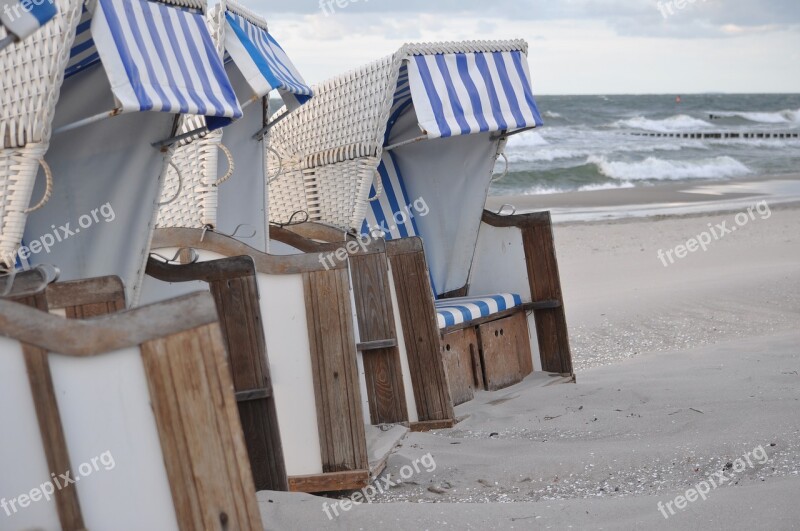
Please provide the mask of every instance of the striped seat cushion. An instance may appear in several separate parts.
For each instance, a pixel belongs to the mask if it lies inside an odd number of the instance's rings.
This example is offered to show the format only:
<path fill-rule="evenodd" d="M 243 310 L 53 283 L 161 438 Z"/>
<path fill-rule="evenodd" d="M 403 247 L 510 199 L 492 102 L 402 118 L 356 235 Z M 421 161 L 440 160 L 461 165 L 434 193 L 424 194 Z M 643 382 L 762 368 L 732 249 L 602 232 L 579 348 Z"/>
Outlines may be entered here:
<path fill-rule="evenodd" d="M 489 316 L 521 305 L 523 301 L 518 294 L 504 293 L 481 297 L 469 297 L 437 300 L 435 304 L 437 313 L 438 325 L 440 329 L 470 321 L 476 319 Z"/>

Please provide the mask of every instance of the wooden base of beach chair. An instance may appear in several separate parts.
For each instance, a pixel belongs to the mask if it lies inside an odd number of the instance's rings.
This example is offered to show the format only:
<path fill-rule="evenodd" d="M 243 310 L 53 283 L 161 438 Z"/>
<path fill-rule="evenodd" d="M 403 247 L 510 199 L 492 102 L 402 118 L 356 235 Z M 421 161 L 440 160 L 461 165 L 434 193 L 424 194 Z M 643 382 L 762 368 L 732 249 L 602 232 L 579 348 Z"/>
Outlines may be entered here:
<path fill-rule="evenodd" d="M 448 380 L 450 393 L 454 406 L 472 400 L 476 389 L 483 389 L 483 370 L 480 352 L 480 346 L 477 331 L 474 327 L 470 327 L 445 334 L 441 339 L 442 353 Z"/>
<path fill-rule="evenodd" d="M 213 302 L 207 294 L 198 294 L 123 313 L 88 320 L 66 319 L 50 314 L 42 302 L 47 300 L 41 292 L 36 309 L 8 301 L 0 301 L 0 335 L 7 338 L 0 363 L 14 375 L 19 366 L 7 365 L 20 346 L 28 368 L 32 394 L 21 393 L 18 406 L 37 410 L 41 441 L 29 441 L 26 457 L 2 455 L 3 460 L 24 458 L 27 464 L 12 477 L 6 468 L 1 481 L 33 485 L 39 469 L 87 474 L 68 458 L 66 440 L 70 439 L 70 448 L 85 457 L 87 449 L 100 439 L 111 445 L 107 449 L 128 471 L 133 465 L 141 471 L 137 476 L 108 474 L 91 479 L 95 488 L 78 491 L 73 486 L 58 490 L 52 506 L 42 502 L 27 510 L 26 517 L 40 522 L 51 521 L 55 512 L 62 529 L 113 528 L 120 518 L 132 526 L 139 515 L 151 525 L 164 528 L 175 522 L 180 529 L 263 529 L 235 408 L 232 384 Z M 75 383 L 77 366 L 82 374 L 89 370 L 126 387 L 123 402 L 89 394 L 85 386 L 103 388 L 105 379 Z M 7 410 L 4 425 L 12 424 L 12 434 L 31 433 L 31 420 Z M 172 499 L 165 502 L 163 497 L 147 500 L 165 488 Z M 137 438 L 130 439 L 127 422 L 137 425 Z M 52 390 L 54 380 L 61 389 L 57 401 Z M 46 374 L 48 386 L 39 386 L 41 374 Z M 62 426 L 62 414 L 76 425 Z M 145 514 L 134 498 L 148 505 Z M 41 362 L 59 357 L 59 365 Z M 45 370 L 37 373 L 29 370 L 37 364 Z M 24 405 L 28 395 L 34 406 Z M 141 377 L 142 386 L 131 383 Z M 89 425 L 94 433 L 81 431 Z"/>
<path fill-rule="evenodd" d="M 370 470 L 357 470 L 313 475 L 299 476 L 293 476 L 289 477 L 289 490 L 293 492 L 315 493 L 330 492 L 338 492 L 362 489 L 368 485 L 370 481 Z"/>
<path fill-rule="evenodd" d="M 533 372 L 532 354 L 526 316 L 524 312 L 518 312 L 509 317 L 486 323 L 478 326 L 478 333 L 483 371 L 485 380 L 485 389 L 491 391 L 501 389 L 520 382 L 529 374 Z"/>
<path fill-rule="evenodd" d="M 220 316 L 220 321 L 229 356 L 239 413 L 255 483 L 258 490 L 287 491 L 288 486 L 276 409 L 272 389 L 255 275 L 255 265 L 250 257 L 236 257 L 223 260 L 183 265 L 168 265 L 153 259 L 148 262 L 147 274 L 166 282 L 186 282 L 200 280 L 208 283 Z"/>
<path fill-rule="evenodd" d="M 159 279 L 170 282 L 201 280 L 211 283 L 222 319 L 221 324 L 231 347 L 231 356 L 242 356 L 241 360 L 232 363 L 235 374 L 239 364 L 252 370 L 253 355 L 266 362 L 261 376 L 269 378 L 258 285 L 250 281 L 301 277 L 304 300 L 303 304 L 307 326 L 308 350 L 302 353 L 284 349 L 283 357 L 306 355 L 310 357 L 310 371 L 321 455 L 312 457 L 321 461 L 321 473 L 311 475 L 329 490 L 336 490 L 337 478 L 369 469 L 358 372 L 347 264 L 342 263 L 326 269 L 315 255 L 306 254 L 286 256 L 278 256 L 262 253 L 230 237 L 213 232 L 194 229 L 171 228 L 155 230 L 152 248 L 192 248 L 226 258 L 184 265 L 169 265 L 150 259 L 146 273 Z M 260 438 L 278 435 L 277 423 L 254 425 L 253 429 L 268 429 L 270 433 L 261 432 Z M 271 387 L 264 387 L 270 393 L 261 397 L 273 404 Z M 228 283 L 237 278 L 242 281 L 241 289 Z M 264 415 L 252 416 L 252 421 L 264 422 Z M 287 479 L 287 488 L 291 489 L 292 479 Z M 296 480 L 295 485 L 301 485 L 309 482 Z M 249 390 L 237 387 L 239 394 Z M 232 343 L 233 334 L 240 338 Z"/>

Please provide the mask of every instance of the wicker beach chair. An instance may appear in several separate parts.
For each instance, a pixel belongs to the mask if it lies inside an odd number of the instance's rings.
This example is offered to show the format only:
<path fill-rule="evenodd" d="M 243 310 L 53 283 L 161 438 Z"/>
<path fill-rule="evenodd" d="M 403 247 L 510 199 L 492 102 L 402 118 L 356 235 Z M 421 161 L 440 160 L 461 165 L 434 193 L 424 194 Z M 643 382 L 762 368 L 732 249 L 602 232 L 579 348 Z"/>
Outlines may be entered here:
<path fill-rule="evenodd" d="M 136 530 L 141 529 L 263 529 L 248 463 L 215 306 L 209 294 L 197 294 L 155 305 L 86 321 L 61 317 L 48 313 L 48 299 L 78 308 L 61 298 L 75 286 L 25 291 L 26 273 L 22 273 L 15 291 L 27 304 L 0 299 L 0 400 L 15 407 L 3 410 L 4 437 L 0 438 L 0 497 L 3 508 L 3 529 L 79 530 L 84 529 Z M 101 280 L 112 292 L 121 293 L 119 282 Z"/>
<path fill-rule="evenodd" d="M 266 182 L 264 177 L 266 140 L 261 133 L 268 121 L 268 93 L 277 88 L 289 105 L 308 101 L 312 93 L 269 33 L 265 20 L 233 2 L 222 2 L 209 19 L 220 53 L 231 57 L 226 70 L 243 104 L 244 116 L 221 134 L 194 134 L 180 140 L 171 159 L 172 189 L 163 192 L 161 208 L 151 247 L 154 254 L 148 263 L 144 297 L 149 301 L 200 287 L 214 294 L 231 360 L 234 384 L 256 487 L 270 490 L 333 491 L 365 487 L 370 476 L 356 360 L 356 344 L 352 319 L 346 265 L 327 271 L 314 255 L 276 256 L 266 255 Z M 224 137 L 227 154 L 236 162 L 234 175 L 221 187 L 216 157 Z M 181 127 L 184 134 L 200 128 L 196 122 Z"/>
<path fill-rule="evenodd" d="M 557 264 L 548 214 L 499 216 L 483 211 L 496 160 L 501 156 L 507 136 L 542 124 L 531 90 L 525 41 L 503 41 L 405 45 L 395 54 L 314 87 L 317 95 L 310 104 L 283 120 L 271 130 L 270 171 L 275 171 L 280 162 L 282 174 L 270 184 L 270 221 L 286 225 L 302 211 L 310 223 L 288 227 L 311 240 L 386 239 L 389 274 L 410 360 L 428 360 L 442 352 L 447 366 L 451 396 L 457 404 L 472 397 L 475 388 L 498 389 L 517 382 L 536 369 L 573 380 Z"/>
<path fill-rule="evenodd" d="M 150 145 L 175 133 L 177 115 L 204 114 L 219 127 L 242 115 L 219 56 L 211 52 L 211 39 L 202 17 L 206 4 L 198 0 L 149 1 L 95 0 L 87 2 L 56 2 L 60 14 L 33 36 L 2 51 L 4 98 L 11 99 L 0 122 L 5 144 L 0 172 L 3 224 L 0 234 L 6 267 L 56 263 L 66 281 L 115 274 L 123 279 L 129 304 L 136 305 L 161 188 L 160 176 L 166 163 L 165 153 Z M 47 181 L 34 183 L 38 164 L 45 166 Z M 29 209 L 31 195 L 48 199 Z M 175 40 L 186 43 L 185 47 L 171 46 Z M 131 32 L 121 32 L 119 27 L 129 27 Z M 45 152 L 49 165 L 43 163 Z"/>

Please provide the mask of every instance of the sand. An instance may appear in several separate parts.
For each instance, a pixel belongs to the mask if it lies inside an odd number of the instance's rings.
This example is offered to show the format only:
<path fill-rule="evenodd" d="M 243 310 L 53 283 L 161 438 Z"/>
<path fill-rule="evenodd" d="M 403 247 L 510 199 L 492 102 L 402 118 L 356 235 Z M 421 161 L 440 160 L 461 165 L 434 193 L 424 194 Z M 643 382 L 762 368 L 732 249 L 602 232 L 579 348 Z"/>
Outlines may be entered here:
<path fill-rule="evenodd" d="M 430 453 L 437 466 L 431 473 L 422 468 L 405 482 L 377 496 L 375 503 L 358 505 L 329 520 L 322 505 L 336 500 L 306 495 L 262 492 L 259 497 L 266 529 L 800 529 L 800 269 L 800 207 L 772 205 L 769 217 L 758 216 L 711 245 L 665 267 L 657 252 L 673 248 L 718 223 L 735 224 L 735 212 L 625 221 L 561 224 L 555 230 L 578 383 L 540 388 L 530 380 L 499 392 L 479 393 L 476 399 L 455 409 L 462 421 L 452 430 L 409 434 L 390 458 L 386 472 L 394 482 L 412 461 Z M 675 509 L 674 499 L 718 472 L 731 479 L 682 510 Z M 750 451 L 752 465 L 738 473 L 729 467 Z M 675 513 L 666 520 L 657 503 L 673 502 Z M 762 466 L 751 451 L 762 447 L 769 459 Z"/>

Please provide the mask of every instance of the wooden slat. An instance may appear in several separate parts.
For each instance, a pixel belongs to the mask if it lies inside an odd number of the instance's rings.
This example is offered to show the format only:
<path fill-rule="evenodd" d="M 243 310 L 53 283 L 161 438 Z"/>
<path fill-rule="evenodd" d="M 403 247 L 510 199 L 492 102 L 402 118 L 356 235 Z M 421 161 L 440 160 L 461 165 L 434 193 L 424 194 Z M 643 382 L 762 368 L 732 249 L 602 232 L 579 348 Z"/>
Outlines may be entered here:
<path fill-rule="evenodd" d="M 361 405 L 355 344 L 350 301 L 348 275 L 346 270 L 334 270 L 303 274 L 309 338 L 323 469 L 324 473 L 363 470 L 368 469 L 365 429 Z"/>
<path fill-rule="evenodd" d="M 331 269 L 347 269 L 347 261 L 336 261 L 332 264 L 324 265 L 324 254 L 318 253 L 305 253 L 289 255 L 270 255 L 259 251 L 233 238 L 211 231 L 205 232 L 201 229 L 179 228 L 162 228 L 155 230 L 151 246 L 152 251 L 165 248 L 194 248 L 214 252 L 221 255 L 230 257 L 241 256 L 249 256 L 255 261 L 257 270 L 261 273 L 278 275 L 293 274 Z"/>
<path fill-rule="evenodd" d="M 416 404 L 420 421 L 446 420 L 454 418 L 453 407 L 441 352 L 440 339 L 429 275 L 420 238 L 405 238 L 387 242 L 387 252 L 391 262 L 395 287 Z"/>
<path fill-rule="evenodd" d="M 387 349 L 392 347 L 396 347 L 398 344 L 396 339 L 388 339 L 384 340 L 378 340 L 366 342 L 358 343 L 357 346 L 357 350 L 360 352 L 364 352 L 383 349 Z"/>
<path fill-rule="evenodd" d="M 546 220 L 540 223 L 533 223 L 522 228 L 522 236 L 532 297 L 533 301 L 558 301 L 561 305 L 556 308 L 535 310 L 534 314 L 542 366 L 544 371 L 565 374 L 573 374 L 573 370 L 566 318 L 554 240 L 549 213 L 547 213 Z"/>
<path fill-rule="evenodd" d="M 288 485 L 275 401 L 272 392 L 271 379 L 255 272 L 255 261 L 249 255 L 183 265 L 166 264 L 152 258 L 148 261 L 147 274 L 169 282 L 206 281 L 214 298 L 220 318 L 220 323 L 229 356 L 233 381 L 239 403 L 238 407 L 255 483 L 259 490 L 288 490 Z"/>
<path fill-rule="evenodd" d="M 23 343 L 23 352 L 41 436 L 49 469 L 58 475 L 74 469 L 71 462 L 53 384 L 48 352 L 35 346 Z M 76 485 L 72 484 L 63 489 L 58 490 L 55 494 L 55 502 L 61 526 L 65 531 L 75 531 L 85 529 Z M 16 301 L 47 313 L 47 299 L 43 291 L 39 294 Z"/>
<path fill-rule="evenodd" d="M 450 395 L 454 405 L 458 405 L 473 399 L 475 390 L 482 388 L 482 370 L 479 357 L 474 355 L 478 353 L 478 340 L 475 328 L 471 327 L 450 333 L 444 336 L 441 341 L 442 345 L 442 353 L 449 384 Z"/>
<path fill-rule="evenodd" d="M 525 314 L 520 311 L 511 316 L 478 326 L 478 334 L 481 347 L 481 356 L 485 381 L 486 390 L 498 390 L 520 382 L 526 376 L 532 372 L 532 366 L 530 340 Z"/>
<path fill-rule="evenodd" d="M 377 254 L 357 254 L 350 257 L 354 297 L 361 341 L 366 342 L 395 341 L 395 346 L 363 352 L 363 360 L 371 419 L 372 424 L 407 422 L 409 418 L 406 403 L 399 349 L 396 345 L 396 331 L 388 275 L 387 257 L 385 253 Z"/>
<path fill-rule="evenodd" d="M 295 492 L 316 493 L 345 491 L 362 489 L 369 484 L 370 475 L 369 470 L 355 470 L 357 471 L 335 472 L 326 474 L 302 476 L 291 476 L 289 479 L 289 485 L 290 491 Z"/>
<path fill-rule="evenodd" d="M 345 240 L 345 231 L 329 226 L 313 222 L 307 222 L 299 224 L 287 226 L 286 229 L 304 237 L 308 239 L 324 242 L 341 242 Z"/>
<path fill-rule="evenodd" d="M 119 277 L 113 276 L 107 276 L 89 279 L 54 283 L 49 285 L 46 292 L 48 307 L 50 311 L 64 309 L 68 318 L 82 319 L 100 316 L 124 310 L 126 306 L 124 285 Z"/>
<path fill-rule="evenodd" d="M 262 528 L 252 479 L 247 459 L 222 340 L 218 325 L 212 324 L 148 342 L 141 347 L 152 402 L 180 528 L 184 530 L 227 529 L 257 530 Z"/>
<path fill-rule="evenodd" d="M 13 338 L 48 351 L 74 357 L 88 357 L 127 348 L 194 326 L 218 322 L 213 299 L 206 293 L 196 293 L 153 305 L 141 307 L 131 311 L 112 314 L 105 317 L 88 320 L 69 320 L 69 326 L 65 326 L 64 319 L 14 302 L 0 299 L 0 335 Z"/>
<path fill-rule="evenodd" d="M 415 432 L 425 432 L 433 430 L 446 429 L 452 428 L 455 424 L 455 420 L 451 419 L 450 420 L 434 421 L 415 422 L 410 424 L 410 431 Z"/>

